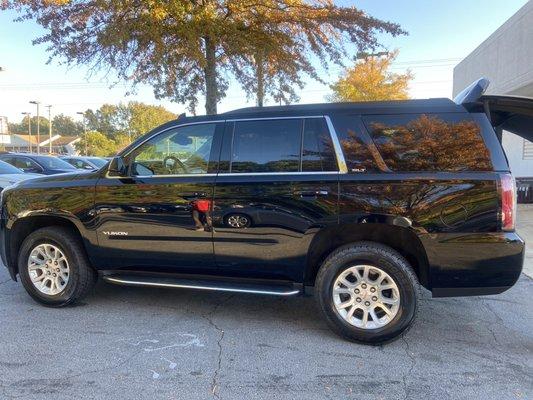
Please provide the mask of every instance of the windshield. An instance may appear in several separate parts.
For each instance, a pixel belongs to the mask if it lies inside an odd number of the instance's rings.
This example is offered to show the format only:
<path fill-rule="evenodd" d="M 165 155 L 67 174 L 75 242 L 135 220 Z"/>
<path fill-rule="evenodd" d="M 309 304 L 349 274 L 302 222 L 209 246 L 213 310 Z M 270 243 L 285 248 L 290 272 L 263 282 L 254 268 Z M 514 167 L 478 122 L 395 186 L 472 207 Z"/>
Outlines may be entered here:
<path fill-rule="evenodd" d="M 105 165 L 108 161 L 104 159 L 96 157 L 94 158 L 89 158 L 87 159 L 97 167 L 99 168 Z"/>
<path fill-rule="evenodd" d="M 45 168 L 54 169 L 75 170 L 76 168 L 68 163 L 62 160 L 55 157 L 49 156 L 33 156 L 34 159 Z"/>
<path fill-rule="evenodd" d="M 0 161 L 0 174 L 19 174 L 24 173 L 24 172 L 17 168 L 3 161 Z"/>

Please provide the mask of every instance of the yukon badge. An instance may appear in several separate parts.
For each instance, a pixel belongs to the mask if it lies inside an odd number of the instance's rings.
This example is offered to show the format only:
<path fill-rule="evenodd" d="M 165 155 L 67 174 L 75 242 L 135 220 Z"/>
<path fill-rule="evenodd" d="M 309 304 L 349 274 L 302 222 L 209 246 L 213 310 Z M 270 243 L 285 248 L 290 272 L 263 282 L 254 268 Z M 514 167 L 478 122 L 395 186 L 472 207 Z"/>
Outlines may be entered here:
<path fill-rule="evenodd" d="M 128 232 L 118 231 L 102 231 L 103 234 L 107 236 L 128 236 Z"/>

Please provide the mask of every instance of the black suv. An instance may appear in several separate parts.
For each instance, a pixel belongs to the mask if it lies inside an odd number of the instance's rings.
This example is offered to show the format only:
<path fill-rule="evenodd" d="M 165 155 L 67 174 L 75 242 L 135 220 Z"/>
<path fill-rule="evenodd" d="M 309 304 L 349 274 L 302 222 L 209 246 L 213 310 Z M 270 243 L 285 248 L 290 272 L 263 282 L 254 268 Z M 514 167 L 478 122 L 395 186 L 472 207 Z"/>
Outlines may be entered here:
<path fill-rule="evenodd" d="M 411 325 L 417 313 L 420 284 L 437 296 L 453 296 L 498 294 L 513 286 L 521 273 L 525 244 L 515 232 L 515 185 L 498 137 L 502 128 L 531 138 L 533 122 L 533 99 L 481 95 L 487 82 L 481 79 L 455 100 L 441 99 L 343 104 L 325 104 L 243 109 L 215 116 L 183 117 L 155 129 L 125 149 L 101 171 L 53 176 L 22 182 L 2 192 L 2 258 L 13 280 L 18 275 L 29 295 L 47 306 L 64 306 L 82 298 L 100 276 L 107 282 L 129 285 L 243 292 L 282 296 L 298 295 L 313 290 L 320 309 L 332 330 L 348 339 L 366 343 L 382 343 L 398 336 Z"/>

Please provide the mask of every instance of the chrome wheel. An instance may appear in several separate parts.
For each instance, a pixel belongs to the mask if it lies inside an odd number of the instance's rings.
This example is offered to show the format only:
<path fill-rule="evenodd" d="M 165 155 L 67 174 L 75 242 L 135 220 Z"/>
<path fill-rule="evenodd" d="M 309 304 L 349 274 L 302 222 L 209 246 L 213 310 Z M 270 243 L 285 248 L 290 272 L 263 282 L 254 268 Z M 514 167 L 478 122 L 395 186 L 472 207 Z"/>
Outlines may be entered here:
<path fill-rule="evenodd" d="M 389 274 L 377 267 L 368 265 L 356 265 L 346 269 L 336 279 L 333 286 L 333 300 L 336 310 L 341 317 L 353 326 L 364 329 L 376 329 L 384 326 L 391 322 L 398 312 L 400 303 L 400 294 L 396 284 Z"/>
<path fill-rule="evenodd" d="M 42 293 L 48 295 L 56 295 L 62 292 L 65 288 L 69 279 L 70 271 L 67 259 L 63 252 L 55 245 L 44 243 L 36 246 L 31 252 L 28 259 L 28 270 L 31 281 L 36 288 Z"/>
<path fill-rule="evenodd" d="M 240 215 L 230 215 L 227 219 L 227 223 L 230 227 L 237 228 L 244 228 L 248 226 L 249 224 L 249 220 L 246 216 Z"/>

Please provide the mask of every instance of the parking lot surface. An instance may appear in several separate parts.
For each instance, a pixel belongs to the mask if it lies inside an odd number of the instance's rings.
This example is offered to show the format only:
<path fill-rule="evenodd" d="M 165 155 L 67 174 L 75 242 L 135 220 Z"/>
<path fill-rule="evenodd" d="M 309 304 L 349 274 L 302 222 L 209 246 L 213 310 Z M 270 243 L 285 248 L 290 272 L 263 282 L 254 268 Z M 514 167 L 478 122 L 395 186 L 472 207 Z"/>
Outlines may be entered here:
<path fill-rule="evenodd" d="M 68 399 L 79 398 L 102 399 L 315 399 L 334 398 L 349 399 L 533 399 L 533 280 L 524 273 L 515 287 L 498 296 L 440 299 L 431 299 L 429 293 L 424 293 L 417 322 L 404 338 L 380 347 L 370 347 L 347 342 L 331 333 L 319 315 L 311 297 L 279 298 L 252 295 L 121 287 L 100 282 L 93 293 L 77 306 L 60 309 L 45 308 L 30 300 L 20 284 L 10 280 L 4 268 L 0 265 L 0 399 Z M 533 241 L 533 208 L 521 208 L 519 216 L 519 232 Z M 526 271 L 533 271 L 533 258 L 529 249 Z"/>

